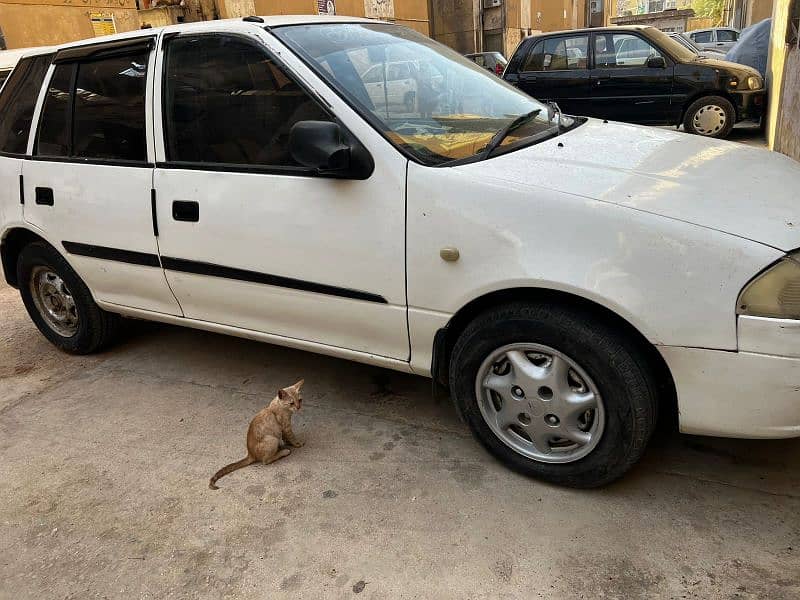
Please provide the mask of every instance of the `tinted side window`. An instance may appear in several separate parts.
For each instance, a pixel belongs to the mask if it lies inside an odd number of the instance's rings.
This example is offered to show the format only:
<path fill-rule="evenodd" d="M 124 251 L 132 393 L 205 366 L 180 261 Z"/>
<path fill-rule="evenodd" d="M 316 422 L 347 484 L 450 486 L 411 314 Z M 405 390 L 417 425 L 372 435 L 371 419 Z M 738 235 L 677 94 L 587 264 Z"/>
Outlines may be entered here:
<path fill-rule="evenodd" d="M 538 42 L 529 56 L 522 71 L 557 71 L 587 68 L 588 46 L 588 36 L 581 36 L 550 38 Z"/>
<path fill-rule="evenodd" d="M 0 72 L 0 87 L 5 82 L 11 73 L 11 69 L 5 69 L 1 71 Z"/>
<path fill-rule="evenodd" d="M 691 34 L 691 38 L 698 43 L 710 43 L 712 40 L 712 34 L 709 30 L 704 32 L 700 32 Z"/>
<path fill-rule="evenodd" d="M 0 122 L 0 151 L 19 154 L 24 154 L 27 149 L 27 144 L 35 106 L 46 73 L 53 55 L 45 55 L 32 58 L 22 59 L 10 76 L 0 96 L 0 115 L 4 115 Z"/>
<path fill-rule="evenodd" d="M 717 41 L 722 42 L 734 42 L 738 40 L 738 35 L 735 31 L 731 30 L 717 30 Z"/>
<path fill-rule="evenodd" d="M 77 76 L 74 115 L 74 146 L 72 155 L 78 157 L 138 161 L 146 161 L 145 106 L 145 96 L 147 52 L 138 53 L 79 64 Z"/>
<path fill-rule="evenodd" d="M 166 80 L 164 102 L 164 120 L 167 154 L 169 161 L 250 165 L 299 166 L 288 153 L 288 135 L 292 126 L 300 120 L 331 120 L 321 107 L 298 86 L 260 47 L 238 38 L 220 35 L 182 36 L 169 41 L 165 61 Z"/>
<path fill-rule="evenodd" d="M 42 110 L 35 152 L 40 155 L 60 157 L 69 155 L 70 121 L 69 117 L 70 95 L 74 65 L 70 64 L 61 64 L 56 67 L 48 85 L 47 93 Z"/>
<path fill-rule="evenodd" d="M 644 66 L 649 58 L 663 55 L 648 42 L 637 36 L 630 34 L 597 34 L 595 40 L 595 65 L 600 68 Z"/>

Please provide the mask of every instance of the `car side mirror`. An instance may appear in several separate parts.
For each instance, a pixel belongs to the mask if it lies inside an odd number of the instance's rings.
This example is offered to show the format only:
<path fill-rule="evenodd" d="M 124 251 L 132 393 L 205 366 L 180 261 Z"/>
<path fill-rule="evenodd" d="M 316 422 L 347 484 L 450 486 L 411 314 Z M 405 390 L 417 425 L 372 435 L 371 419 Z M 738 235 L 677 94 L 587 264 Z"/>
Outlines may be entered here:
<path fill-rule="evenodd" d="M 649 68 L 662 68 L 660 69 L 666 68 L 666 63 L 665 59 L 661 56 L 652 56 L 648 58 L 646 65 Z"/>
<path fill-rule="evenodd" d="M 309 121 L 296 122 L 290 130 L 288 147 L 291 157 L 299 164 L 316 170 L 321 173 L 347 178 L 366 179 L 373 171 L 374 165 L 368 152 L 358 142 L 350 143 L 338 123 L 326 121 Z"/>

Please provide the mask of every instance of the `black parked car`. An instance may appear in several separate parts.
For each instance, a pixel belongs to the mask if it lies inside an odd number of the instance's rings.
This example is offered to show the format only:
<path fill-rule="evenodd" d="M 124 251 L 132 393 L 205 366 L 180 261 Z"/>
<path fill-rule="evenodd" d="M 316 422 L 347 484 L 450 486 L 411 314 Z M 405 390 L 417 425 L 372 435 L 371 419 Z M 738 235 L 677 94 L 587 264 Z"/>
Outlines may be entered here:
<path fill-rule="evenodd" d="M 504 72 L 503 78 L 540 100 L 555 101 L 565 113 L 645 124 L 683 124 L 687 132 L 713 137 L 725 137 L 739 120 L 759 120 L 765 104 L 765 91 L 762 78 L 757 71 L 747 66 L 699 56 L 654 27 L 631 26 L 577 30 L 545 34 L 528 38 L 521 42 Z"/>

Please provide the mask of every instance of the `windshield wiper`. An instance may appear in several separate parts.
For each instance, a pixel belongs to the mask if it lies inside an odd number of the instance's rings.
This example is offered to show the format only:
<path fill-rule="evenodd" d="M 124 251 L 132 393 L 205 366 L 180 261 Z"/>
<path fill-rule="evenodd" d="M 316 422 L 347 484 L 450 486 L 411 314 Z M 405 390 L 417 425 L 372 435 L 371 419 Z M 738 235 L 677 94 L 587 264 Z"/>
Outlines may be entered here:
<path fill-rule="evenodd" d="M 494 135 L 484 149 L 481 158 L 484 159 L 489 158 L 491 154 L 502 142 L 510 133 L 522 126 L 537 116 L 541 111 L 541 109 L 536 109 L 519 116 L 514 119 Z"/>

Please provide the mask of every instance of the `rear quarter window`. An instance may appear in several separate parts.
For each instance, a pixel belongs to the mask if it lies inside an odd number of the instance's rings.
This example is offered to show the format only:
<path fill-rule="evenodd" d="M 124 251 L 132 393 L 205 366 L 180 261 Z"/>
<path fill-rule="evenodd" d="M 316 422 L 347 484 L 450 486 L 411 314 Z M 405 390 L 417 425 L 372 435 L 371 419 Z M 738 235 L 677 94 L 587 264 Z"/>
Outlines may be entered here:
<path fill-rule="evenodd" d="M 35 107 L 45 75 L 52 59 L 52 54 L 23 58 L 12 72 L 0 94 L 0 152 L 12 154 L 25 154 Z"/>

